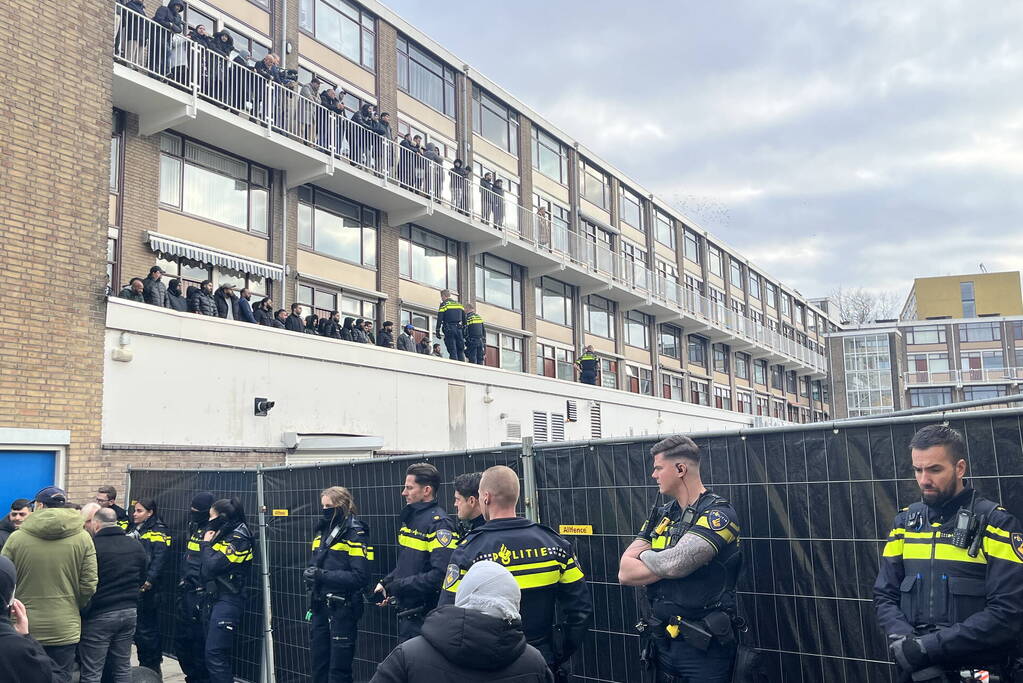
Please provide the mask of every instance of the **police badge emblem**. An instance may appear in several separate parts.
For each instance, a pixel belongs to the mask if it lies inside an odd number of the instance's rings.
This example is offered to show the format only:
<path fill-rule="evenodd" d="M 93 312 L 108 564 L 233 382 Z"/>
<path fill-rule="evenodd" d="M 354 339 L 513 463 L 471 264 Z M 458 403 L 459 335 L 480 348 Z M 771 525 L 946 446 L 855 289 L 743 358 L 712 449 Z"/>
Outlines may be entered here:
<path fill-rule="evenodd" d="M 451 543 L 453 539 L 453 535 L 451 531 L 447 529 L 439 529 L 436 533 L 436 537 L 438 541 L 442 547 L 448 547 Z"/>
<path fill-rule="evenodd" d="M 708 524 L 713 531 L 719 531 L 725 528 L 728 524 L 728 519 L 725 514 L 717 510 L 713 510 L 707 513 Z"/>
<path fill-rule="evenodd" d="M 457 564 L 449 564 L 446 573 L 443 588 L 447 589 L 453 586 L 458 581 L 460 574 L 460 570 Z"/>
<path fill-rule="evenodd" d="M 1015 553 L 1023 561 L 1023 533 L 1015 532 L 1010 535 L 1010 542 Z"/>

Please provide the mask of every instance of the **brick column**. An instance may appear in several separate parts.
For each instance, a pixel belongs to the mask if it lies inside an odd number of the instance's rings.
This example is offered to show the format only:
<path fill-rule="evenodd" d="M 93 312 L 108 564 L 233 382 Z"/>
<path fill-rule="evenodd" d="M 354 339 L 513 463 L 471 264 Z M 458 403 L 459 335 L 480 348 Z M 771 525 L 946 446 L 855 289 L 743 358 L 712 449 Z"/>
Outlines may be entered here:
<path fill-rule="evenodd" d="M 296 300 L 297 296 L 298 212 L 298 193 L 297 188 L 289 190 L 285 188 L 285 174 L 280 171 L 274 171 L 275 188 L 283 188 L 284 202 L 281 201 L 281 189 L 275 190 L 270 232 L 270 260 L 285 267 L 285 278 L 279 285 L 275 285 L 273 295 L 278 308 L 287 308 Z"/>
<path fill-rule="evenodd" d="M 392 226 L 386 213 L 382 212 L 377 240 L 377 289 L 388 294 L 388 298 L 381 307 L 381 320 L 391 320 L 397 325 L 400 321 L 400 307 L 398 294 L 399 272 L 399 234 L 400 224 Z M 377 68 L 376 93 L 378 100 L 378 112 L 390 112 L 395 132 L 397 116 L 397 68 L 396 47 L 397 33 L 394 27 L 383 21 L 378 21 L 376 40 L 376 64 Z"/>
<path fill-rule="evenodd" d="M 390 112 L 392 121 L 392 128 L 396 134 L 397 102 L 397 63 L 396 50 L 397 32 L 395 28 L 386 22 L 377 21 L 376 48 L 376 95 L 378 99 L 378 112 Z"/>
<path fill-rule="evenodd" d="M 383 303 L 379 321 L 390 320 L 399 325 L 399 310 L 400 306 L 398 294 L 399 286 L 399 226 L 390 225 L 386 213 L 381 213 L 380 225 L 378 230 L 377 243 L 377 289 L 388 294 L 388 299 Z"/>
<path fill-rule="evenodd" d="M 146 231 L 157 231 L 160 184 L 160 136 L 143 137 L 138 134 L 138 116 L 129 113 L 125 118 L 123 192 L 122 209 L 122 223 L 119 246 L 122 282 L 114 285 L 123 285 L 132 277 L 146 277 L 149 268 L 155 263 L 155 256 L 146 241 Z"/>
<path fill-rule="evenodd" d="M 471 81 L 465 72 L 456 72 L 455 77 L 456 103 L 456 140 L 458 151 L 458 157 L 463 159 L 466 166 L 471 168 L 472 162 L 472 136 Z"/>

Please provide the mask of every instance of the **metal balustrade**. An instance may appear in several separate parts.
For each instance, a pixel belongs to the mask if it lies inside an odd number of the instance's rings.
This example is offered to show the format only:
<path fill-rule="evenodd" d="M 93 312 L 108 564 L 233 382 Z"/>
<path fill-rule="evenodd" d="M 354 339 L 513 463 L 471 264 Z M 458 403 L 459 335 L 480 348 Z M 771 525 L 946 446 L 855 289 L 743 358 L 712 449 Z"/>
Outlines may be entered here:
<path fill-rule="evenodd" d="M 371 174 L 389 183 L 463 215 L 579 269 L 585 270 L 615 285 L 766 348 L 799 361 L 821 372 L 827 372 L 824 357 L 764 326 L 672 281 L 631 259 L 570 230 L 565 223 L 541 214 L 481 185 L 477 181 L 433 161 L 414 150 L 386 138 L 321 103 L 302 96 L 297 82 L 285 84 L 270 80 L 246 64 L 232 60 L 121 5 L 115 5 L 114 60 L 264 127 L 266 134 L 277 133 Z"/>
<path fill-rule="evenodd" d="M 1023 381 L 1023 367 L 1005 367 L 1000 368 L 909 371 L 903 373 L 903 380 L 907 386 L 931 385 L 929 386 L 976 384 L 1002 384 Z"/>

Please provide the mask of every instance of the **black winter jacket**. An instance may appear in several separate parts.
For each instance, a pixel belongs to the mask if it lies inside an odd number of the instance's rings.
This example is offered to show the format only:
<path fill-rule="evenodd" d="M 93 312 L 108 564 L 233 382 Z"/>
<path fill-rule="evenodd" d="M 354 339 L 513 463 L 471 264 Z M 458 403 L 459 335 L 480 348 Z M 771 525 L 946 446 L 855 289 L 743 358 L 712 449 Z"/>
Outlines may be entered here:
<path fill-rule="evenodd" d="M 30 636 L 23 636 L 15 631 L 12 625 L 5 619 L 0 619 L 0 681 L 16 681 L 20 683 L 52 683 L 54 679 L 51 660 L 41 645 Z"/>
<path fill-rule="evenodd" d="M 328 337 L 338 339 L 342 338 L 339 324 L 331 318 L 324 318 L 320 320 L 318 332 L 320 336 Z"/>
<path fill-rule="evenodd" d="M 272 312 L 267 310 L 261 305 L 258 304 L 253 307 L 253 315 L 257 324 L 265 326 L 272 326 L 273 318 Z"/>
<path fill-rule="evenodd" d="M 222 289 L 218 289 L 213 296 L 215 304 L 217 317 L 228 318 L 228 311 L 230 310 L 232 320 L 240 320 L 238 300 L 238 296 L 230 296 Z"/>
<path fill-rule="evenodd" d="M 187 312 L 188 308 L 188 303 L 186 298 L 181 294 L 180 289 L 175 291 L 168 288 L 167 295 L 167 307 L 177 311 Z"/>
<path fill-rule="evenodd" d="M 209 49 L 222 55 L 228 58 L 234 49 L 233 38 L 230 34 L 224 31 L 214 33 L 208 44 Z M 223 40 L 225 36 L 227 40 Z"/>
<path fill-rule="evenodd" d="M 98 575 L 97 589 L 85 610 L 86 617 L 90 618 L 102 613 L 136 607 L 139 595 L 139 588 L 146 579 L 147 555 L 136 538 L 126 536 L 124 530 L 119 527 L 108 527 L 99 530 L 94 537 Z"/>
<path fill-rule="evenodd" d="M 286 325 L 279 320 L 279 319 L 275 317 L 271 320 L 270 325 L 271 327 L 279 329 L 286 329 Z"/>
<path fill-rule="evenodd" d="M 511 622 L 475 611 L 447 605 L 432 612 L 424 620 L 421 635 L 396 647 L 378 667 L 370 683 L 553 683 L 553 677 L 540 653 L 527 644 L 519 622 Z"/>
<path fill-rule="evenodd" d="M 389 348 L 394 348 L 395 346 L 394 334 L 383 329 L 378 331 L 376 341 L 376 345 Z"/>
<path fill-rule="evenodd" d="M 14 532 L 16 528 L 11 520 L 9 514 L 0 519 L 0 550 L 6 542 L 10 534 Z"/>
<path fill-rule="evenodd" d="M 187 291 L 188 307 L 189 312 L 211 316 L 217 316 L 217 307 L 212 295 L 206 293 L 200 287 L 190 286 Z"/>
<path fill-rule="evenodd" d="M 285 328 L 291 331 L 301 333 L 305 333 L 305 325 L 302 317 L 294 314 L 289 314 L 285 322 Z"/>
<path fill-rule="evenodd" d="M 174 0 L 167 6 L 162 6 L 157 9 L 154 17 L 154 21 L 173 33 L 184 33 L 184 24 L 182 19 L 182 15 L 184 8 L 184 4 L 178 0 Z M 182 12 L 175 12 L 173 9 L 174 5 L 181 6 Z"/>
<path fill-rule="evenodd" d="M 132 535 L 137 537 L 146 553 L 147 559 L 146 580 L 156 588 L 161 573 L 170 555 L 171 537 L 168 527 L 157 517 L 151 517 L 133 530 Z"/>
<path fill-rule="evenodd" d="M 162 307 L 168 307 L 167 296 L 167 287 L 163 281 L 147 276 L 143 281 L 144 288 L 143 293 L 145 302 L 151 305 Z"/>

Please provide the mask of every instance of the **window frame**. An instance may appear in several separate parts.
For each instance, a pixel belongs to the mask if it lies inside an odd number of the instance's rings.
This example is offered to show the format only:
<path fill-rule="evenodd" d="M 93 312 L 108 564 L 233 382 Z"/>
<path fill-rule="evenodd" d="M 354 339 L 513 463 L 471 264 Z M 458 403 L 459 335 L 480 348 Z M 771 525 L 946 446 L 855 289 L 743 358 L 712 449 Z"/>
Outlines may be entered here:
<path fill-rule="evenodd" d="M 622 223 L 631 227 L 641 232 L 646 232 L 643 208 L 643 199 L 637 194 L 623 185 L 619 184 L 619 219 Z M 631 222 L 626 217 L 625 204 L 635 207 L 637 225 Z"/>
<path fill-rule="evenodd" d="M 446 117 L 454 119 L 456 115 L 456 70 L 407 36 L 399 33 L 396 41 L 397 77 L 398 90 Z M 429 72 L 440 80 L 441 109 L 412 92 L 410 75 L 412 63 Z"/>
<path fill-rule="evenodd" d="M 687 353 L 686 357 L 688 365 L 694 365 L 702 368 L 706 371 L 708 367 L 707 351 L 708 339 L 700 335 L 691 334 L 687 336 Z M 694 354 L 697 349 L 700 352 Z M 694 360 L 694 355 L 697 356 Z"/>
<path fill-rule="evenodd" d="M 568 169 L 569 157 L 568 146 L 533 123 L 531 130 L 532 160 L 532 168 L 548 178 L 564 186 L 568 186 Z M 545 171 L 540 161 L 541 148 L 557 156 L 559 161 L 559 177 L 554 177 Z"/>
<path fill-rule="evenodd" d="M 583 302 L 584 326 L 585 332 L 602 338 L 615 340 L 615 319 L 616 313 L 615 302 L 595 294 L 589 294 Z M 608 322 L 608 335 L 604 335 L 593 330 L 591 324 L 591 306 L 596 311 L 602 311 Z M 605 308 L 600 302 L 604 302 L 608 305 Z M 600 300 L 596 302 L 592 302 L 593 299 Z"/>
<path fill-rule="evenodd" d="M 581 197 L 590 203 L 606 211 L 610 211 L 610 178 L 608 174 L 585 160 L 584 158 L 580 160 L 581 171 L 580 175 L 582 188 L 580 193 Z M 591 187 L 590 184 L 591 181 L 600 185 L 601 193 L 601 198 L 599 202 L 595 201 L 589 195 Z"/>
<path fill-rule="evenodd" d="M 336 54 L 366 70 L 376 74 L 377 16 L 355 3 L 344 0 L 302 0 L 299 4 L 299 14 L 298 21 L 299 29 Z M 328 10 L 335 12 L 339 15 L 339 22 L 346 20 L 358 26 L 359 34 L 358 60 L 354 59 L 326 41 L 326 35 L 318 35 L 317 31 L 319 7 L 322 3 Z M 331 5 L 336 2 L 343 6 L 348 6 L 350 10 L 358 13 L 358 18 L 353 17 L 340 7 Z M 372 36 L 372 46 L 367 46 L 366 33 Z M 365 59 L 370 56 L 369 63 Z"/>
<path fill-rule="evenodd" d="M 366 268 L 377 269 L 377 248 L 379 241 L 379 232 L 380 212 L 373 208 L 312 185 L 305 185 L 298 188 L 298 235 L 297 242 L 299 249 L 313 252 L 318 255 Z M 360 225 L 359 244 L 360 261 L 356 261 L 343 256 L 320 250 L 316 247 L 317 237 L 317 210 L 343 220 L 357 220 L 354 216 L 342 214 L 330 208 L 327 202 L 321 203 L 317 201 L 321 195 L 327 200 L 351 205 L 357 212 Z M 308 220 L 313 242 L 307 243 L 303 241 L 304 223 Z M 368 242 L 367 231 L 373 233 L 372 246 Z M 309 216 L 302 216 L 307 208 Z M 372 216 L 372 221 L 366 221 L 367 216 Z"/>
<path fill-rule="evenodd" d="M 674 250 L 676 246 L 677 239 L 674 221 L 671 217 L 658 209 L 654 208 L 654 235 L 655 241 Z M 662 237 L 667 236 L 667 241 Z"/>
<path fill-rule="evenodd" d="M 473 133 L 500 149 L 516 157 L 519 157 L 519 145 L 520 129 L 518 117 L 518 112 L 502 102 L 478 85 L 473 82 L 472 91 L 472 123 Z M 485 133 L 483 116 L 484 110 L 502 120 L 505 126 L 504 134 L 505 140 L 495 140 Z"/>
<path fill-rule="evenodd" d="M 668 323 L 662 323 L 658 325 L 658 354 L 664 356 L 677 360 L 681 360 L 682 354 L 682 345 L 683 329 L 679 326 Z M 663 342 L 666 337 L 672 338 L 674 343 L 675 355 L 665 352 L 665 346 Z"/>
<path fill-rule="evenodd" d="M 456 293 L 460 291 L 459 284 L 458 262 L 460 249 L 459 243 L 413 223 L 406 223 L 399 228 L 399 278 L 442 291 L 446 289 Z M 445 285 L 438 287 L 431 283 L 418 279 L 414 270 L 415 259 L 413 258 L 412 247 L 417 246 L 427 249 L 438 251 L 437 247 L 415 240 L 412 236 L 424 233 L 443 241 L 445 245 L 444 255 L 446 260 L 445 275 Z M 408 275 L 402 269 L 403 251 L 407 249 Z M 454 282 L 450 282 L 453 274 Z"/>
<path fill-rule="evenodd" d="M 479 253 L 474 260 L 474 276 L 476 288 L 475 295 L 478 300 L 486 304 L 513 311 L 521 312 L 523 304 L 523 291 L 524 269 L 519 265 L 488 253 Z M 486 293 L 487 273 L 497 273 L 508 276 L 511 293 L 511 306 L 488 299 Z M 505 273 L 496 269 L 495 266 L 507 265 L 509 272 Z"/>
<path fill-rule="evenodd" d="M 637 348 L 648 350 L 650 349 L 650 316 L 641 312 L 633 310 L 625 311 L 623 318 L 623 333 L 625 344 Z M 638 332 L 640 338 L 637 345 L 634 335 Z"/>
<path fill-rule="evenodd" d="M 575 288 L 571 285 L 567 284 L 548 276 L 543 276 L 536 279 L 535 292 L 535 310 L 537 318 L 551 324 L 560 325 L 566 327 L 573 327 L 574 321 L 574 306 Z M 547 282 L 560 286 L 564 293 L 558 293 L 555 287 L 551 287 L 549 291 L 553 294 L 557 294 L 563 301 L 565 318 L 563 322 L 546 317 L 547 313 L 544 294 Z"/>

